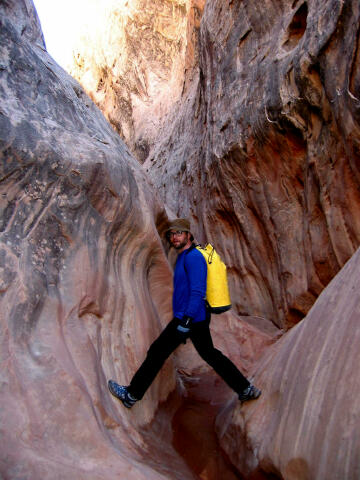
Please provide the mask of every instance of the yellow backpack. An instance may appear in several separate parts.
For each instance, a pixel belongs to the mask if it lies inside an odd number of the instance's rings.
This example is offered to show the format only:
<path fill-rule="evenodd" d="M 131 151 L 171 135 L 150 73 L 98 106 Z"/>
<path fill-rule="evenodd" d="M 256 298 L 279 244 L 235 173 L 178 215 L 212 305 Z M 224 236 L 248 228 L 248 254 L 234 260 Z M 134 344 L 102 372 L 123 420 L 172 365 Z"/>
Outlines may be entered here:
<path fill-rule="evenodd" d="M 226 267 L 219 255 L 211 244 L 208 244 L 203 247 L 197 244 L 196 248 L 203 254 L 207 264 L 207 277 L 206 300 L 210 307 L 211 313 L 219 314 L 228 311 L 231 307 L 231 303 L 228 285 Z"/>

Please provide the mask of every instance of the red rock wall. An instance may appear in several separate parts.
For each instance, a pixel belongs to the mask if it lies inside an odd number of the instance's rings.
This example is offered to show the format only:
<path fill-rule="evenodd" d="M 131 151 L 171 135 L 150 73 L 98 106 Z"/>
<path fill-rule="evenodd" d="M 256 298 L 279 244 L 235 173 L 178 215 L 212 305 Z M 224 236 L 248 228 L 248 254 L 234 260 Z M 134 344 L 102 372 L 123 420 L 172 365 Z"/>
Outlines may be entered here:
<path fill-rule="evenodd" d="M 94 25 L 82 26 L 83 35 L 74 48 L 74 63 L 68 67 L 71 75 L 79 81 L 138 159 L 143 162 L 152 149 L 161 123 L 171 107 L 179 101 L 191 78 L 192 67 L 197 60 L 198 51 L 196 47 L 200 20 L 205 0 L 134 0 L 127 2 L 117 1 L 109 2 L 104 6 L 102 0 L 98 0 L 91 5 L 99 11 L 99 21 Z"/>
<path fill-rule="evenodd" d="M 32 22 L 37 26 L 34 8 L 27 0 L 0 4 L 0 171 L 0 272 L 0 328 L 1 424 L 0 477 L 13 480 L 28 479 L 99 479 L 119 477 L 133 479 L 169 478 L 167 463 L 173 465 L 175 473 L 171 478 L 193 478 L 188 468 L 171 447 L 171 432 L 164 427 L 150 458 L 141 428 L 151 423 L 158 405 L 175 387 L 175 375 L 172 361 L 163 369 L 137 413 L 129 414 L 107 391 L 107 379 L 114 378 L 126 384 L 144 356 L 148 346 L 171 316 L 171 272 L 159 234 L 164 230 L 166 218 L 163 205 L 149 186 L 140 166 L 76 81 L 66 74 L 45 52 L 39 28 L 32 30 Z"/>
<path fill-rule="evenodd" d="M 275 344 L 254 370 L 263 349 L 273 342 L 278 328 L 293 326 L 307 313 L 323 290 L 359 246 L 359 4 L 356 0 L 343 2 L 333 0 L 244 2 L 207 0 L 199 32 L 191 30 L 198 25 L 203 3 L 187 4 L 184 38 L 189 39 L 177 65 L 182 75 L 173 77 L 176 92 L 163 109 L 154 108 L 155 129 L 151 129 L 150 105 L 158 90 L 145 97 L 142 114 L 125 116 L 133 143 L 142 140 L 150 147 L 140 152 L 148 154 L 143 170 L 76 81 L 64 73 L 45 52 L 41 32 L 31 3 L 11 0 L 0 4 L 0 142 L 1 165 L 0 294 L 1 430 L 4 438 L 0 459 L 0 474 L 11 479 L 96 478 L 193 478 L 192 473 L 171 447 L 171 404 L 160 419 L 153 420 L 160 400 L 165 400 L 176 384 L 175 366 L 181 367 L 180 384 L 188 377 L 195 383 L 210 373 L 188 345 L 169 361 L 141 404 L 127 413 L 108 394 L 105 381 L 111 376 L 126 384 L 145 354 L 148 345 L 171 316 L 171 273 L 160 236 L 166 222 L 166 213 L 190 216 L 199 241 L 213 240 L 228 264 L 234 310 L 213 323 L 215 342 L 264 389 L 260 400 L 240 410 L 235 395 L 218 420 L 218 433 L 234 465 L 245 474 L 289 478 L 347 478 L 357 478 L 356 389 L 353 367 L 357 363 L 356 342 L 357 298 L 352 289 L 356 283 L 357 253 L 323 293 L 307 318 Z M 196 392 L 202 402 L 224 402 L 231 396 L 219 382 L 215 388 Z M 218 465 L 206 459 L 210 453 L 201 456 L 202 470 L 193 470 L 210 479 Z M 108 77 L 111 89 L 99 89 L 113 109 L 112 85 L 120 79 Z M 132 88 L 121 90 L 120 99 L 130 95 Z M 333 379 L 342 387 L 338 398 Z M 116 113 L 128 112 L 122 103 Z M 138 123 L 147 111 L 145 125 Z M 353 395 L 346 396 L 350 384 Z"/>
<path fill-rule="evenodd" d="M 358 433 L 358 420 L 360 413 L 358 398 L 360 383 L 356 370 L 360 360 L 359 342 L 360 298 L 359 292 L 360 250 L 358 250 L 335 278 L 322 293 L 304 320 L 281 338 L 267 353 L 256 368 L 256 380 L 263 390 L 263 394 L 257 401 L 246 404 L 240 409 L 230 405 L 217 418 L 218 432 L 223 446 L 234 463 L 246 478 L 312 479 L 345 479 L 354 480 L 359 478 L 360 452 L 360 439 Z"/>
<path fill-rule="evenodd" d="M 144 162 L 147 171 L 168 207 L 177 214 L 189 216 L 198 226 L 200 241 L 215 241 L 230 268 L 232 298 L 236 313 L 244 315 L 257 315 L 272 321 L 276 326 L 288 328 L 304 317 L 322 290 L 356 250 L 360 240 L 359 153 L 359 5 L 357 1 L 312 0 L 307 2 L 271 1 L 261 4 L 215 0 L 207 2 L 201 23 L 199 44 L 200 56 L 198 81 L 161 132 L 155 153 Z"/>
<path fill-rule="evenodd" d="M 1 157 L 0 192 L 0 297 L 1 431 L 0 476 L 11 480 L 67 478 L 90 479 L 121 477 L 141 479 L 162 478 L 181 479 L 194 478 L 192 473 L 172 445 L 171 417 L 179 401 L 177 393 L 155 419 L 159 406 L 174 389 L 178 378 L 175 367 L 180 364 L 189 376 L 198 366 L 207 371 L 191 349 L 185 355 L 189 363 L 180 361 L 185 348 L 167 362 L 142 402 L 129 413 L 107 391 L 107 380 L 111 377 L 126 385 L 142 360 L 151 342 L 171 317 L 171 291 L 172 277 L 163 238 L 167 218 L 164 205 L 150 184 L 141 166 L 76 81 L 64 72 L 47 54 L 33 4 L 25 0 L 3 2 L 0 6 L 0 153 Z M 263 334 L 253 327 L 238 328 L 229 313 L 230 330 L 224 332 L 218 323 L 220 344 L 234 352 L 234 359 L 248 370 L 259 353 L 272 339 L 273 331 Z M 236 339 L 242 342 L 243 348 L 239 354 Z"/>

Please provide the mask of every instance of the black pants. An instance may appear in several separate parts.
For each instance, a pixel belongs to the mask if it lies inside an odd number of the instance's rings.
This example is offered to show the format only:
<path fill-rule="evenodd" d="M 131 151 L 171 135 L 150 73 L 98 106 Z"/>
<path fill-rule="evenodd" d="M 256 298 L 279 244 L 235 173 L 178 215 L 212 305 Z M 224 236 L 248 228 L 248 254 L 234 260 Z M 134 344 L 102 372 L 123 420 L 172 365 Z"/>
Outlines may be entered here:
<path fill-rule="evenodd" d="M 172 320 L 165 328 L 156 340 L 152 344 L 148 350 L 146 358 L 134 376 L 128 388 L 129 393 L 139 400 L 141 399 L 161 368 L 165 361 L 169 356 L 182 342 L 183 338 L 176 329 L 177 325 L 177 320 Z M 238 393 L 248 387 L 249 382 L 229 359 L 214 347 L 211 336 L 209 327 L 210 321 L 210 314 L 207 320 L 192 324 L 190 336 L 189 337 L 200 356 L 213 368 L 234 391 Z"/>

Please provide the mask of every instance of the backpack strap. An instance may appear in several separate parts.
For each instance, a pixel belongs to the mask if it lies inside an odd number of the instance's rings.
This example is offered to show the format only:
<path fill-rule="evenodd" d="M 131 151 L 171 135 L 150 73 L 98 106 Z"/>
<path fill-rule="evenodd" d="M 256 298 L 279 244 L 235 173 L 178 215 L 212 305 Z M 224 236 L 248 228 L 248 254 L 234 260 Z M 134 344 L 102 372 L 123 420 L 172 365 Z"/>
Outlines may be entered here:
<path fill-rule="evenodd" d="M 187 256 L 189 252 L 195 249 L 196 247 L 196 246 L 193 242 L 190 247 L 186 250 L 185 255 Z M 185 262 L 185 258 L 184 260 L 184 269 L 186 273 L 187 276 L 187 272 Z"/>
<path fill-rule="evenodd" d="M 211 312 L 211 308 L 208 302 L 205 297 L 205 304 L 206 314 L 209 319 L 210 319 Z M 199 244 L 192 243 L 188 250 L 187 248 L 186 255 L 190 252 L 190 251 L 195 249 L 199 246 L 202 246 Z M 186 275 L 188 275 L 185 263 L 185 260 L 184 262 L 184 268 Z"/>
<path fill-rule="evenodd" d="M 191 245 L 186 251 L 186 255 L 192 250 L 195 248 L 196 248 L 196 247 L 195 243 L 191 243 Z"/>

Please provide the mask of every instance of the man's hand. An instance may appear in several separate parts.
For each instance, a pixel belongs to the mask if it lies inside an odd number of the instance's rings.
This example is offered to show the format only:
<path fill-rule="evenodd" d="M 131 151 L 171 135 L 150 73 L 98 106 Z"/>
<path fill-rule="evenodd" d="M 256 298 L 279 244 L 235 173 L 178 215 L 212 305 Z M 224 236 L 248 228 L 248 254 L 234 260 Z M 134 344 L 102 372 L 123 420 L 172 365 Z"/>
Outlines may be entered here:
<path fill-rule="evenodd" d="M 180 333 L 183 338 L 183 342 L 185 345 L 186 341 L 186 340 L 190 333 L 191 324 L 193 320 L 192 318 L 186 315 L 181 319 L 176 319 L 178 320 L 177 331 Z"/>

